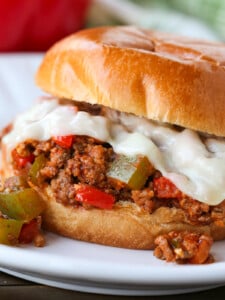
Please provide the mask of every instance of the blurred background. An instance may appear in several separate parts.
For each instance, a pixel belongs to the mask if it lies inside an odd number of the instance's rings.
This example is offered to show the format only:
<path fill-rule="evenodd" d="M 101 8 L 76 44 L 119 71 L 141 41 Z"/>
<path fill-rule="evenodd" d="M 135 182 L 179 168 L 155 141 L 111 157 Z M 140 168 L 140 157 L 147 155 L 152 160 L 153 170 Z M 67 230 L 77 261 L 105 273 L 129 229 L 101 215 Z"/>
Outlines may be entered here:
<path fill-rule="evenodd" d="M 0 52 L 29 51 L 44 51 L 50 47 L 53 43 L 65 36 L 82 28 L 106 25 L 134 25 L 146 28 L 155 29 L 162 31 L 177 33 L 181 35 L 205 39 L 221 41 L 225 41 L 225 0 L 114 0 L 0 0 Z"/>

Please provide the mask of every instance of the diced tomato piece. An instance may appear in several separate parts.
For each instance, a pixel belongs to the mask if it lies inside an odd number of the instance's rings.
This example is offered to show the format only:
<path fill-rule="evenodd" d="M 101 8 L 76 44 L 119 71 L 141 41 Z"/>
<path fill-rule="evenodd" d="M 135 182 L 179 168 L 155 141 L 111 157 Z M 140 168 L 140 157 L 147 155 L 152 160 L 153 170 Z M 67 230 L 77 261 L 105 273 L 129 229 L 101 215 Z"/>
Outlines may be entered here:
<path fill-rule="evenodd" d="M 155 178 L 153 181 L 153 187 L 156 197 L 161 198 L 181 198 L 182 196 L 182 192 L 168 179 L 162 176 L 158 178 Z"/>
<path fill-rule="evenodd" d="M 24 224 L 22 227 L 19 238 L 19 243 L 27 244 L 25 243 L 31 243 L 34 239 L 39 233 L 39 225 L 37 220 L 35 219 L 34 219 L 28 223 Z"/>
<path fill-rule="evenodd" d="M 53 140 L 55 143 L 63 148 L 69 149 L 70 147 L 71 149 L 74 140 L 74 136 L 73 135 L 70 135 L 66 136 L 55 136 L 54 135 Z"/>
<path fill-rule="evenodd" d="M 21 156 L 16 150 L 15 148 L 12 152 L 12 157 L 15 163 L 18 168 L 23 168 L 29 163 L 33 163 L 35 159 L 35 157 L 32 153 L 26 156 Z"/>
<path fill-rule="evenodd" d="M 87 204 L 103 209 L 112 209 L 115 199 L 113 195 L 107 193 L 93 187 L 89 186 L 83 186 L 77 190 L 76 196 L 76 200 L 79 202 L 87 203 Z"/>

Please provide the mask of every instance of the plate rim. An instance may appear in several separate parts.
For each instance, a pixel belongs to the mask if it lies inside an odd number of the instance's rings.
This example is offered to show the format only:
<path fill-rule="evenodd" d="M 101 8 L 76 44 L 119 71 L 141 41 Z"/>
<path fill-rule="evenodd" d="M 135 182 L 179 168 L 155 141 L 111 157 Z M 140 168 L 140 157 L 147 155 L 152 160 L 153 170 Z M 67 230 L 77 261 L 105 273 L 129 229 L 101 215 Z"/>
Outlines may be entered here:
<path fill-rule="evenodd" d="M 31 246 L 14 247 L 5 245 L 0 245 L 0 267 L 9 269 L 12 268 L 21 272 L 29 272 L 51 276 L 58 277 L 62 276 L 68 280 L 73 279 L 80 279 L 93 280 L 107 283 L 111 282 L 125 284 L 149 284 L 162 285 L 201 284 L 225 284 L 225 261 L 220 261 L 205 265 L 178 265 L 174 263 L 169 263 L 156 260 L 155 265 L 151 265 L 137 264 L 132 266 L 127 263 L 121 264 L 121 260 L 117 263 L 108 261 L 103 261 L 99 260 L 91 261 L 87 258 L 77 257 L 65 257 L 65 255 L 58 253 L 59 250 L 57 246 L 66 242 L 65 248 L 71 245 L 74 247 L 85 247 L 87 250 L 114 251 L 115 248 L 107 246 L 98 245 L 80 241 L 71 240 L 67 238 L 58 236 L 51 233 L 46 233 L 47 240 L 50 238 L 49 244 L 42 248 L 38 248 Z M 116 248 L 117 254 L 124 251 L 128 253 L 135 258 L 135 254 L 141 255 L 141 250 L 133 250 Z M 51 252 L 52 247 L 54 250 L 54 242 L 51 241 L 52 237 L 56 243 L 55 252 Z M 50 253 L 44 252 L 47 246 Z M 153 256 L 152 251 L 149 251 L 148 255 Z M 53 265 L 57 260 L 57 266 Z M 34 262 L 42 262 L 37 264 Z"/>

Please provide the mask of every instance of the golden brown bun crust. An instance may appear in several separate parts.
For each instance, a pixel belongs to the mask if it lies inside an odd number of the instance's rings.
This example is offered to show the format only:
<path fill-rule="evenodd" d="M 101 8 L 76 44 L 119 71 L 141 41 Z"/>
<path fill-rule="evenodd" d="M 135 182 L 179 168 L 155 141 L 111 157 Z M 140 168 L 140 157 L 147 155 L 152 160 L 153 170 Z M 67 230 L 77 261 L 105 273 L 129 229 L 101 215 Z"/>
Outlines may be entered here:
<path fill-rule="evenodd" d="M 166 34 L 143 30 L 132 27 L 100 27 L 102 28 L 87 29 L 66 38 L 51 48 L 47 53 L 37 73 L 36 82 L 42 89 L 55 96 L 93 103 L 98 103 L 122 111 L 135 114 L 156 120 L 175 124 L 185 127 L 225 137 L 225 45 L 223 44 L 192 40 L 187 38 L 176 37 Z"/>
<path fill-rule="evenodd" d="M 48 195 L 43 197 L 46 201 L 46 209 L 43 216 L 44 226 L 46 229 L 67 237 L 79 240 L 112 246 L 137 249 L 154 249 L 154 240 L 158 235 L 172 231 L 182 231 L 189 230 L 193 232 L 203 233 L 211 235 L 216 240 L 225 239 L 225 228 L 213 225 L 207 226 L 193 226 L 186 223 L 184 214 L 181 210 L 174 208 L 160 208 L 152 214 L 143 211 L 135 204 L 126 202 L 123 204 L 117 204 L 114 209 L 110 210 L 92 209 L 84 209 L 83 207 L 75 208 L 68 206 L 64 206 L 56 202 L 52 197 L 49 190 Z"/>

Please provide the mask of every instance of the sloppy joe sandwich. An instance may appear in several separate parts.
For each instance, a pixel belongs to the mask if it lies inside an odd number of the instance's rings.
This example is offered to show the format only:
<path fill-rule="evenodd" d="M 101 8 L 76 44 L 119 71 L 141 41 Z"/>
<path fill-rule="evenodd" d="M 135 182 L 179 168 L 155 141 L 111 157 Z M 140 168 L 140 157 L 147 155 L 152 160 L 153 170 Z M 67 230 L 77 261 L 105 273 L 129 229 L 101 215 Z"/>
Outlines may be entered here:
<path fill-rule="evenodd" d="M 36 74 L 36 84 L 51 96 L 40 99 L 31 109 L 17 117 L 2 138 L 2 161 L 4 178 L 23 175 L 31 188 L 35 190 L 44 200 L 43 225 L 46 229 L 74 239 L 106 245 L 136 249 L 155 249 L 155 256 L 171 261 L 185 261 L 193 263 L 202 263 L 208 261 L 210 248 L 213 240 L 225 239 L 225 90 L 225 44 L 194 40 L 132 27 L 102 27 L 80 31 L 56 43 L 46 54 Z"/>

